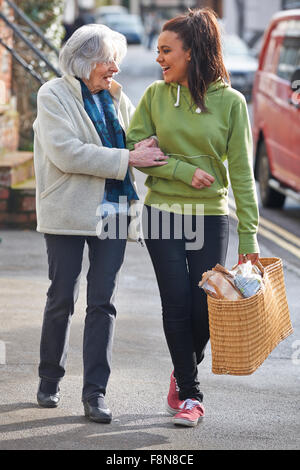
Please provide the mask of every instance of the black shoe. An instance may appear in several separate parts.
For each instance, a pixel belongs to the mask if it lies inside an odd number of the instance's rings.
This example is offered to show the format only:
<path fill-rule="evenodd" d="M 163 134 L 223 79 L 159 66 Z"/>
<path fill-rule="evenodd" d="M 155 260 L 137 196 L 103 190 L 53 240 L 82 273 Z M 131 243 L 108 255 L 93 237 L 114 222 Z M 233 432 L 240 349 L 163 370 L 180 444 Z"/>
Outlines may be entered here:
<path fill-rule="evenodd" d="M 112 419 L 112 414 L 110 410 L 105 403 L 103 397 L 97 397 L 95 398 L 90 400 L 83 403 L 85 416 L 89 418 L 91 420 L 98 423 L 110 423 Z"/>
<path fill-rule="evenodd" d="M 46 408 L 54 408 L 58 406 L 60 400 L 60 396 L 59 392 L 52 394 L 42 392 L 39 390 L 37 394 L 37 401 L 39 406 Z"/>

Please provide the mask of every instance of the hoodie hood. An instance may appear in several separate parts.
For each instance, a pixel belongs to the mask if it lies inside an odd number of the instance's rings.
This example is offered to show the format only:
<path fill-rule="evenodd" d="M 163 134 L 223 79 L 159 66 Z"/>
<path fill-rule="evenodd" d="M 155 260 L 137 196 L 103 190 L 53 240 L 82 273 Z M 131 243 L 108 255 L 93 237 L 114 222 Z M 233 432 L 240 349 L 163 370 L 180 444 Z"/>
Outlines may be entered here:
<path fill-rule="evenodd" d="M 190 91 L 188 88 L 177 83 L 172 82 L 171 81 L 170 86 L 177 89 L 176 94 L 177 92 L 177 98 L 174 104 L 174 107 L 180 107 L 180 98 L 182 93 L 186 94 L 186 93 L 190 95 Z M 228 83 L 227 85 L 221 77 L 214 82 L 210 84 L 207 90 L 207 95 L 208 95 L 215 92 L 225 88 L 229 86 Z M 198 106 L 195 111 L 197 114 L 201 114 L 201 110 Z"/>

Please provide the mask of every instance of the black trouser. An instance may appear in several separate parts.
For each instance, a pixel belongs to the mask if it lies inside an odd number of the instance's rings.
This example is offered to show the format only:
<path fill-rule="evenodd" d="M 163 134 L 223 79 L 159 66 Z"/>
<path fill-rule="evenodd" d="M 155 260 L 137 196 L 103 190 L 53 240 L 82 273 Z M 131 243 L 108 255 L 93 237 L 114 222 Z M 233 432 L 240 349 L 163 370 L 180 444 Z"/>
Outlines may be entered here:
<path fill-rule="evenodd" d="M 50 287 L 48 291 L 43 323 L 40 348 L 40 355 L 39 376 L 49 382 L 58 382 L 64 376 L 71 316 L 74 311 L 74 306 L 78 296 L 80 275 L 82 267 L 82 261 L 85 242 L 87 242 L 89 250 L 89 268 L 87 276 L 87 306 L 84 330 L 83 349 L 83 355 L 84 375 L 82 397 L 82 401 L 105 394 L 110 371 L 114 324 L 116 313 L 114 302 L 117 284 L 117 277 L 123 262 L 126 243 L 126 239 L 106 239 L 102 240 L 97 237 L 58 235 L 45 234 L 48 255 Z"/>
<path fill-rule="evenodd" d="M 228 247 L 229 225 L 228 216 L 187 216 L 183 218 L 170 213 L 170 221 L 171 229 L 169 238 L 163 240 L 161 220 L 159 226 L 159 234 L 158 239 L 151 238 L 151 227 L 153 227 L 153 213 L 158 210 L 145 206 L 143 214 L 143 223 L 146 243 L 153 265 L 157 279 L 162 303 L 163 326 L 174 369 L 174 373 L 180 389 L 180 399 L 195 398 L 202 401 L 203 397 L 197 375 L 197 365 L 204 359 L 204 351 L 209 339 L 208 311 L 206 294 L 198 285 L 203 273 L 212 268 L 218 263 L 225 265 L 225 261 Z M 204 239 L 203 248 L 197 249 L 187 249 L 187 239 L 182 228 L 183 235 L 179 240 L 172 227 L 177 223 L 183 223 L 189 218 L 194 230 L 202 224 Z"/>

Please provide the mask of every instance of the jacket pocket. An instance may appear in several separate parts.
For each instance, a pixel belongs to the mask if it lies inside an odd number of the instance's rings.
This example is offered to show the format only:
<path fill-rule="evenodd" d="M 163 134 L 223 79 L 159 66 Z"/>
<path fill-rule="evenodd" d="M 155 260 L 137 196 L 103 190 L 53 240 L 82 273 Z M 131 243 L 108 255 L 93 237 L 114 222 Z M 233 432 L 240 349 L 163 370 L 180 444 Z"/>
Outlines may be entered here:
<path fill-rule="evenodd" d="M 41 193 L 41 199 L 43 199 L 45 198 L 54 191 L 56 190 L 64 183 L 69 179 L 71 175 L 69 174 L 64 174 L 57 180 L 52 184 L 45 190 Z"/>
<path fill-rule="evenodd" d="M 219 188 L 228 188 L 228 181 L 227 176 L 226 169 L 221 161 L 217 158 L 213 156 L 209 155 L 200 155 L 196 156 L 183 156 L 182 160 L 187 162 L 210 174 L 214 177 Z"/>
<path fill-rule="evenodd" d="M 175 154 L 169 154 L 167 155 L 172 156 L 180 160 L 188 163 L 208 173 L 215 178 L 214 182 L 210 187 L 201 189 L 201 193 L 202 197 L 210 197 L 221 196 L 228 193 L 228 182 L 227 173 L 226 169 L 221 160 L 216 157 L 209 155 L 204 155 L 190 156 Z M 199 190 L 195 188 L 194 193 L 199 192 Z"/>

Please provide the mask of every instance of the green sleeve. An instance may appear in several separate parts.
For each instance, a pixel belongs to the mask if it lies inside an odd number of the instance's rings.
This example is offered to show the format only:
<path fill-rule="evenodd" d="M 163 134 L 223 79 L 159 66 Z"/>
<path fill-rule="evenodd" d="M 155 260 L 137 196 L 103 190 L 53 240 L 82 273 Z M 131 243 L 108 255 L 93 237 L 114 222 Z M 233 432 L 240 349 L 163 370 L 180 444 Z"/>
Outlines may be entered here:
<path fill-rule="evenodd" d="M 253 152 L 252 136 L 247 107 L 245 99 L 241 98 L 240 102 L 233 105 L 231 112 L 231 119 L 230 132 L 227 149 L 228 165 L 230 179 L 236 205 L 236 213 L 238 220 L 239 250 L 239 254 L 252 253 L 259 253 L 259 247 L 257 241 L 257 233 L 259 217 L 257 199 L 252 160 Z"/>
<path fill-rule="evenodd" d="M 127 147 L 129 150 L 133 150 L 135 144 L 156 134 L 156 128 L 151 116 L 151 102 L 153 98 L 153 86 L 149 86 L 137 107 L 127 132 L 126 141 Z M 148 175 L 171 180 L 179 180 L 191 186 L 192 179 L 197 167 L 188 163 L 180 161 L 173 157 L 169 157 L 167 165 L 155 167 L 136 168 L 139 170 Z"/>

